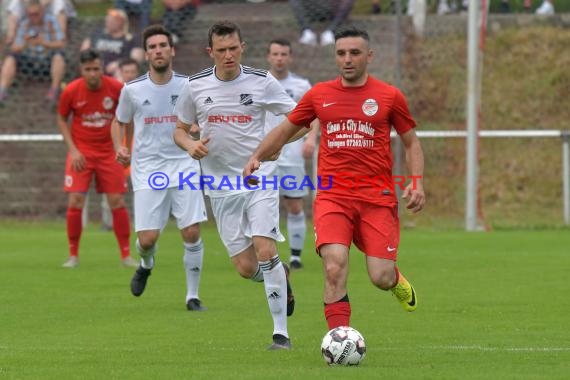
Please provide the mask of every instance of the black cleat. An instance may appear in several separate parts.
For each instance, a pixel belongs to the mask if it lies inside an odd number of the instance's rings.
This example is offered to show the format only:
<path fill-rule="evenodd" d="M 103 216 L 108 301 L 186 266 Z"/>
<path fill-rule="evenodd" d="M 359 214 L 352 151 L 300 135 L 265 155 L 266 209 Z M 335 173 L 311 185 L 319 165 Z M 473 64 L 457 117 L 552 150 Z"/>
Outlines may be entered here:
<path fill-rule="evenodd" d="M 283 263 L 283 266 L 285 270 L 287 286 L 287 316 L 291 316 L 293 314 L 295 305 L 295 300 L 290 283 L 289 278 L 290 270 L 287 264 Z"/>
<path fill-rule="evenodd" d="M 191 300 L 190 298 L 186 304 L 188 310 L 191 311 L 205 311 L 208 309 L 207 308 L 201 305 L 201 301 L 199 299 L 193 298 Z"/>
<path fill-rule="evenodd" d="M 151 274 L 151 269 L 146 269 L 141 266 L 139 266 L 134 275 L 131 281 L 131 291 L 133 295 L 138 297 L 144 292 L 148 278 Z"/>
<path fill-rule="evenodd" d="M 300 269 L 303 268 L 303 263 L 302 265 L 301 261 L 295 260 L 289 263 L 290 268 L 294 270 Z"/>
<path fill-rule="evenodd" d="M 268 350 L 290 350 L 291 346 L 290 339 L 282 335 L 278 334 L 274 334 L 273 337 L 273 342 L 268 348 Z"/>

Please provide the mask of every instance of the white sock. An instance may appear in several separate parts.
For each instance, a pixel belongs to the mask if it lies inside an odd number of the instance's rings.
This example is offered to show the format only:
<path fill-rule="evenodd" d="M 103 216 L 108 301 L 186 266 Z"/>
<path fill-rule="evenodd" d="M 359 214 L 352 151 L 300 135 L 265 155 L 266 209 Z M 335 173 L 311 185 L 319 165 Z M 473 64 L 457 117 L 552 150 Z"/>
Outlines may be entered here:
<path fill-rule="evenodd" d="M 286 277 L 284 268 L 280 260 L 278 254 L 269 261 L 259 262 L 260 266 L 263 272 L 264 282 L 265 289 L 269 307 L 274 323 L 274 330 L 273 334 L 280 334 L 288 338 L 286 308 L 287 297 Z"/>
<path fill-rule="evenodd" d="M 258 263 L 256 273 L 249 279 L 255 282 L 263 282 L 264 280 L 263 273 Z"/>
<path fill-rule="evenodd" d="M 302 210 L 299 214 L 288 214 L 287 221 L 287 226 L 289 242 L 290 247 L 291 251 L 295 251 L 300 252 L 303 248 L 305 243 L 306 233 L 306 221 L 305 214 Z"/>
<path fill-rule="evenodd" d="M 183 259 L 186 276 L 187 289 L 186 302 L 190 299 L 194 298 L 199 299 L 198 292 L 203 260 L 204 248 L 203 242 L 200 238 L 196 243 L 184 243 L 184 257 Z"/>
<path fill-rule="evenodd" d="M 146 269 L 152 269 L 154 265 L 154 255 L 156 252 L 157 248 L 157 244 L 156 244 L 151 248 L 147 250 L 143 250 L 137 237 L 136 244 L 136 249 L 137 251 L 141 257 L 141 266 Z"/>

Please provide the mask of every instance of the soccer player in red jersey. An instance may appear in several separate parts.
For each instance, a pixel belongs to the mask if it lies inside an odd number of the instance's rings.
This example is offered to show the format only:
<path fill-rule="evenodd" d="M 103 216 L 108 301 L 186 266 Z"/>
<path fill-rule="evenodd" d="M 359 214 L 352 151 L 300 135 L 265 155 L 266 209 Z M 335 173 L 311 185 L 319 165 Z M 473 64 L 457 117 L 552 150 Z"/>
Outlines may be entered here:
<path fill-rule="evenodd" d="M 123 167 L 115 159 L 115 153 L 111 137 L 110 130 L 123 84 L 112 78 L 103 75 L 102 61 L 97 51 L 89 49 L 80 53 L 80 63 L 81 77 L 71 82 L 62 92 L 58 107 L 57 122 L 68 149 L 64 187 L 64 191 L 68 193 L 67 228 L 70 256 L 62 266 L 72 268 L 79 264 L 78 255 L 79 242 L 82 231 L 82 210 L 91 181 L 95 175 L 97 192 L 106 194 L 112 213 L 114 231 L 118 242 L 123 264 L 127 266 L 137 266 L 136 261 L 130 257 L 130 222 L 123 195 L 126 191 L 126 182 Z M 71 126 L 67 122 L 71 114 Z"/>
<path fill-rule="evenodd" d="M 268 135 L 251 157 L 244 169 L 244 177 L 252 174 L 259 166 L 261 161 L 268 158 L 285 144 L 306 132 L 303 128 L 316 118 L 320 120 L 321 135 L 318 162 L 318 175 L 321 181 L 314 206 L 316 248 L 322 259 L 325 277 L 324 300 L 324 312 L 329 328 L 349 326 L 351 310 L 346 287 L 348 275 L 349 249 L 352 242 L 365 254 L 369 278 L 377 288 L 392 291 L 405 310 L 414 311 L 418 303 L 414 288 L 397 269 L 396 262 L 399 241 L 399 222 L 396 196 L 392 179 L 392 155 L 390 145 L 390 131 L 393 126 L 403 143 L 409 173 L 415 180 L 404 188 L 403 197 L 408 200 L 406 207 L 415 213 L 423 208 L 425 201 L 422 178 L 424 162 L 421 144 L 414 131 L 415 123 L 409 112 L 404 96 L 398 89 L 369 75 L 366 68 L 373 60 L 373 53 L 369 46 L 369 37 L 366 31 L 354 28 L 338 31 L 335 35 L 335 55 L 340 77 L 334 80 L 317 84 L 307 92 L 289 116 Z"/>

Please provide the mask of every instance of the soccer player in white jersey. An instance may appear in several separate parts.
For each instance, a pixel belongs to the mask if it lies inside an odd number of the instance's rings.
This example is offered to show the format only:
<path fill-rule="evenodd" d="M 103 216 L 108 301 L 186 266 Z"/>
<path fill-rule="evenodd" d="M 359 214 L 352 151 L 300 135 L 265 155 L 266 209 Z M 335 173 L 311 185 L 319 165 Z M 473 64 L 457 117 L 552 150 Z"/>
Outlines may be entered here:
<path fill-rule="evenodd" d="M 219 233 L 234 266 L 241 276 L 259 282 L 263 281 L 270 311 L 274 322 L 273 342 L 269 349 L 290 349 L 290 341 L 287 328 L 287 316 L 293 313 L 294 300 L 287 276 L 288 269 L 281 263 L 276 246 L 276 240 L 284 241 L 279 229 L 279 202 L 277 185 L 259 186 L 254 190 L 246 188 L 241 177 L 241 167 L 263 138 L 266 111 L 284 115 L 292 110 L 296 104 L 273 77 L 266 71 L 240 65 L 245 44 L 242 40 L 239 26 L 228 21 L 215 23 L 209 30 L 207 50 L 215 65 L 191 77 L 174 108 L 178 119 L 174 136 L 175 142 L 195 159 L 201 160 L 203 175 L 214 179 L 203 186 L 210 198 Z M 265 162 L 260 169 L 260 177 L 269 178 L 277 174 L 275 162 Z M 188 134 L 194 121 L 201 127 L 201 140 L 192 140 Z"/>
<path fill-rule="evenodd" d="M 175 54 L 171 34 L 162 25 L 152 25 L 143 30 L 143 45 L 149 68 L 149 72 L 125 85 L 120 96 L 116 117 L 120 125 L 127 130 L 127 137 L 131 134 L 129 128 L 134 122 L 134 147 L 129 140 L 125 146 L 121 146 L 120 131 L 116 127 L 113 136 L 119 162 L 126 164 L 131 163 L 131 177 L 134 193 L 134 206 L 135 228 L 137 235 L 136 247 L 141 257 L 141 262 L 131 281 L 132 295 L 139 296 L 144 292 L 147 281 L 154 266 L 154 257 L 157 250 L 157 241 L 168 220 L 170 213 L 175 217 L 184 242 L 184 255 L 183 259 L 187 283 L 186 306 L 189 311 L 202 311 L 206 308 L 201 304 L 198 293 L 203 259 L 203 245 L 200 235 L 199 223 L 207 219 L 202 191 L 179 190 L 179 173 L 191 174 L 196 173 L 195 178 L 199 177 L 200 169 L 198 161 L 191 159 L 173 143 L 172 135 L 176 125 L 176 117 L 172 110 L 189 78 L 172 71 L 172 60 Z M 129 151 L 129 146 L 133 146 L 132 156 Z"/>
<path fill-rule="evenodd" d="M 285 145 L 277 161 L 280 181 L 280 194 L 283 198 L 283 203 L 287 212 L 287 233 L 291 255 L 289 264 L 292 269 L 302 269 L 301 253 L 304 246 L 306 235 L 306 219 L 304 211 L 303 198 L 308 195 L 308 188 L 298 186 L 306 175 L 304 159 L 311 159 L 315 150 L 316 138 L 316 133 L 318 129 L 318 120 L 315 121 L 310 133 L 307 134 L 305 140 L 300 139 Z M 289 71 L 292 61 L 292 49 L 291 42 L 285 39 L 274 39 L 268 44 L 267 61 L 270 66 L 270 72 L 279 82 L 290 96 L 298 103 L 301 98 L 312 86 L 308 80 Z M 266 118 L 266 133 L 283 121 L 286 116 L 267 113 Z"/>

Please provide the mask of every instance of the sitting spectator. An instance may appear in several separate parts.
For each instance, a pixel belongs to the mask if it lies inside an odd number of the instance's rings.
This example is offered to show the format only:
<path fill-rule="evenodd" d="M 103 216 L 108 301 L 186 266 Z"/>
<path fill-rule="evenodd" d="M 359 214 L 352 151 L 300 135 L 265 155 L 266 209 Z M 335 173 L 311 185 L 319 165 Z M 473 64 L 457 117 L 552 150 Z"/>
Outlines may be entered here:
<path fill-rule="evenodd" d="M 525 12 L 530 13 L 532 12 L 532 0 L 524 0 L 523 5 Z"/>
<path fill-rule="evenodd" d="M 540 7 L 536 9 L 536 14 L 541 15 L 545 15 L 549 16 L 555 14 L 555 10 L 553 5 L 552 0 L 543 0 L 543 1 Z"/>
<path fill-rule="evenodd" d="M 118 78 L 120 77 L 119 68 L 119 63 L 122 59 L 130 57 L 140 63 L 144 61 L 144 52 L 137 41 L 129 31 L 129 22 L 125 12 L 119 9 L 110 9 L 107 13 L 105 20 L 105 27 L 84 40 L 81 46 L 81 51 L 91 48 L 93 48 L 99 52 L 105 65 L 105 74 Z"/>
<path fill-rule="evenodd" d="M 58 22 L 67 40 L 68 35 L 67 33 L 68 19 L 77 16 L 76 12 L 72 3 L 70 0 L 40 0 L 40 2 L 44 8 L 45 12 L 54 16 Z M 14 40 L 16 33 L 18 23 L 24 18 L 26 13 L 25 11 L 26 7 L 30 2 L 29 0 L 10 0 L 6 9 L 7 17 L 6 43 L 11 44 Z"/>
<path fill-rule="evenodd" d="M 140 31 L 147 27 L 150 23 L 150 19 L 152 8 L 152 0 L 115 0 L 115 8 L 123 10 L 127 15 L 133 26 L 133 30 Z"/>
<path fill-rule="evenodd" d="M 301 35 L 299 42 L 306 45 L 315 46 L 317 43 L 317 36 L 309 24 L 313 21 L 329 21 L 329 23 L 320 36 L 320 44 L 323 46 L 334 44 L 334 31 L 340 27 L 347 19 L 352 9 L 355 0 L 329 0 L 325 1 L 305 0 L 289 0 L 290 5 L 301 29 Z"/>
<path fill-rule="evenodd" d="M 62 50 L 65 44 L 65 38 L 59 24 L 51 14 L 45 12 L 39 0 L 30 0 L 26 8 L 26 17 L 19 23 L 14 42 L 10 48 L 10 54 L 5 58 L 0 75 L 0 103 L 6 99 L 8 90 L 14 81 L 18 69 L 23 74 L 29 77 L 51 78 L 51 86 L 45 98 L 55 105 L 59 93 L 59 89 L 65 72 L 65 62 Z"/>
<path fill-rule="evenodd" d="M 372 2 L 372 6 L 371 13 L 374 14 L 381 14 L 382 12 L 382 10 L 380 0 L 373 0 Z"/>
<path fill-rule="evenodd" d="M 165 10 L 162 19 L 163 24 L 172 34 L 175 45 L 179 39 L 182 38 L 189 25 L 190 21 L 195 17 L 197 10 L 198 0 L 162 0 Z"/>
<path fill-rule="evenodd" d="M 501 0 L 501 2 L 499 6 L 499 12 L 502 13 L 511 13 L 511 8 L 509 0 Z"/>

